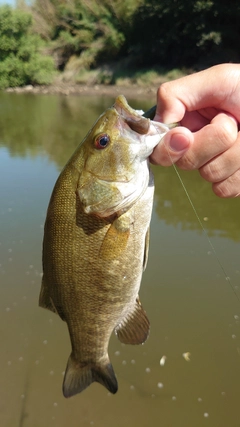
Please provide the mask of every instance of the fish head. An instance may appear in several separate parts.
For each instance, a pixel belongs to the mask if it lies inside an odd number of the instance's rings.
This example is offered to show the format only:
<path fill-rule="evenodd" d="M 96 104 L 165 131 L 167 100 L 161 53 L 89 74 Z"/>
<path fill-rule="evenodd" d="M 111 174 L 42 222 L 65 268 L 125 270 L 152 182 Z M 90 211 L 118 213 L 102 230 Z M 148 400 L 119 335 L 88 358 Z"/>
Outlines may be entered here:
<path fill-rule="evenodd" d="M 144 117 L 129 106 L 124 96 L 120 95 L 116 100 L 113 106 L 105 111 L 99 118 L 84 140 L 79 149 L 79 153 L 84 159 L 80 173 L 77 191 L 84 210 L 87 214 L 93 214 L 103 217 L 107 217 L 117 214 L 118 216 L 129 208 L 145 191 L 149 184 L 149 172 L 148 159 L 154 148 L 169 129 L 167 125 L 152 121 Z"/>

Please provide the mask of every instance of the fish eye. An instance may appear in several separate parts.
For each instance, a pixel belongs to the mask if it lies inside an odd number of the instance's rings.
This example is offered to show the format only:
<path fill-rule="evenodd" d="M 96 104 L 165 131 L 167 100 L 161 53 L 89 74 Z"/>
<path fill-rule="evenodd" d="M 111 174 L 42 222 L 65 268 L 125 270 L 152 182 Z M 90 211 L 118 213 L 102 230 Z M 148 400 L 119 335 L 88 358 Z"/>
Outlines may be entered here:
<path fill-rule="evenodd" d="M 101 134 L 97 136 L 95 140 L 95 148 L 99 149 L 103 149 L 109 144 L 110 140 L 110 138 L 108 134 Z"/>

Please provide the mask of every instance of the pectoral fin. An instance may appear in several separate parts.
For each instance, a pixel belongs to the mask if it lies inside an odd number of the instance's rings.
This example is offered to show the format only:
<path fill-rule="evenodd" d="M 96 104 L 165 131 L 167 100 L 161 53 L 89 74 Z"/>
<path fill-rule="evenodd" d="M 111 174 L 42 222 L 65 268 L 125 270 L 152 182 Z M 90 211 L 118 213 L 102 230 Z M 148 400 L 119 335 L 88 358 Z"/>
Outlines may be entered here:
<path fill-rule="evenodd" d="M 148 337 L 150 328 L 150 323 L 147 317 L 146 313 L 142 307 L 139 299 L 137 299 L 134 307 L 133 311 L 129 313 L 127 317 L 122 321 L 120 325 L 116 327 L 115 331 L 117 335 L 119 340 L 123 343 L 128 344 L 141 344 L 145 342 Z"/>
<path fill-rule="evenodd" d="M 131 218 L 129 214 L 125 214 L 115 219 L 108 230 L 102 243 L 100 251 L 100 257 L 104 259 L 108 259 L 110 260 L 115 258 L 119 256 L 125 249 L 127 245 L 130 234 L 130 230 Z"/>

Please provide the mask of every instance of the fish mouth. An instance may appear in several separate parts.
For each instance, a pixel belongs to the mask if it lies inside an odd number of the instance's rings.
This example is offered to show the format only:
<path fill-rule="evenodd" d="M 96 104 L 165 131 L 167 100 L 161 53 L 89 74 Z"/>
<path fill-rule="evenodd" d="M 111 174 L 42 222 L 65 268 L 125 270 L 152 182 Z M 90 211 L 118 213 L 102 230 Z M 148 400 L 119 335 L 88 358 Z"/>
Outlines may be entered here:
<path fill-rule="evenodd" d="M 113 106 L 120 116 L 121 116 L 131 129 L 141 135 L 145 135 L 149 132 L 150 124 L 150 119 L 148 119 L 139 114 L 139 113 L 128 105 L 126 98 L 122 95 L 121 95 L 117 97 L 115 102 Z"/>
<path fill-rule="evenodd" d="M 131 132 L 131 139 L 136 145 L 135 149 L 136 151 L 136 156 L 142 161 L 147 160 L 152 153 L 157 144 L 160 142 L 163 137 L 169 130 L 169 126 L 162 123 L 151 120 L 143 115 L 138 111 L 130 107 L 126 99 L 123 95 L 119 95 L 116 99 L 113 108 L 118 116 L 118 125 L 122 133 L 127 135 L 130 130 Z M 140 143 L 141 149 L 139 146 Z"/>
<path fill-rule="evenodd" d="M 130 107 L 126 99 L 123 95 L 119 95 L 116 99 L 113 107 L 129 127 L 133 131 L 140 135 L 147 135 L 151 136 L 157 134 L 157 133 L 161 135 L 160 140 L 163 135 L 161 134 L 165 134 L 170 128 L 169 126 L 162 123 L 151 120 L 145 117 L 137 111 Z"/>

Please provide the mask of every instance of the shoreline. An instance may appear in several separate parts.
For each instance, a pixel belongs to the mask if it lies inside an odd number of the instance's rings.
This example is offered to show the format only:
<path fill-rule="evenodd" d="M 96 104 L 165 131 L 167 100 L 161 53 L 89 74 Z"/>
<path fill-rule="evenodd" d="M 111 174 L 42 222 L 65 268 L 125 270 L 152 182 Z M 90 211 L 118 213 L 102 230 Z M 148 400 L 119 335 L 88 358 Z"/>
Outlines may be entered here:
<path fill-rule="evenodd" d="M 69 84 L 64 84 L 59 84 L 44 86 L 35 86 L 29 85 L 21 87 L 9 88 L 6 89 L 5 92 L 12 93 L 21 93 L 44 94 L 58 94 L 67 96 L 70 95 L 77 95 L 75 96 L 83 95 L 92 96 L 96 95 L 116 96 L 122 94 L 129 98 L 130 97 L 138 98 L 143 96 L 147 98 L 156 98 L 157 91 L 157 87 L 142 86 L 136 85 L 129 86 L 107 85 L 97 85 L 89 86 L 85 85 Z"/>

